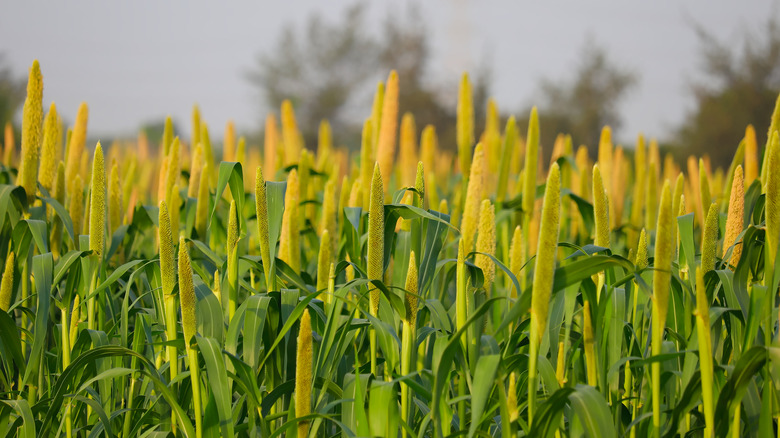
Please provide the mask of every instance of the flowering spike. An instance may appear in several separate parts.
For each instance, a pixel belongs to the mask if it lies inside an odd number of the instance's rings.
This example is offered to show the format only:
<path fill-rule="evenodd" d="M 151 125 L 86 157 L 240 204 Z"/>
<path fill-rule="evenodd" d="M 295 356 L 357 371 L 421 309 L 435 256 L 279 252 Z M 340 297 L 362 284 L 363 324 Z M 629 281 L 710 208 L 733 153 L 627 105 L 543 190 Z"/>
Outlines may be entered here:
<path fill-rule="evenodd" d="M 198 236 L 201 240 L 205 240 L 206 232 L 208 224 L 208 217 L 210 193 L 209 181 L 210 167 L 207 162 L 204 166 L 200 176 L 200 181 L 198 185 L 198 192 L 196 208 L 195 226 Z"/>
<path fill-rule="evenodd" d="M 741 258 L 742 248 L 741 242 L 736 242 L 743 229 L 744 205 L 744 183 L 742 166 L 737 166 L 735 170 L 728 207 L 728 211 L 725 235 L 723 246 L 723 255 L 724 259 L 729 249 L 733 247 L 731 257 L 730 266 L 736 266 Z"/>
<path fill-rule="evenodd" d="M 232 120 L 228 120 L 226 124 L 224 135 L 223 146 L 223 161 L 230 162 L 236 161 L 236 155 L 237 149 L 236 141 L 235 126 Z"/>
<path fill-rule="evenodd" d="M 745 134 L 745 154 L 744 161 L 745 165 L 744 174 L 745 184 L 749 187 L 756 178 L 758 178 L 758 149 L 755 129 L 752 125 L 748 125 Z"/>
<path fill-rule="evenodd" d="M 609 248 L 610 244 L 610 231 L 609 208 L 609 199 L 605 188 L 603 182 L 599 164 L 598 163 L 593 166 L 593 188 L 594 210 L 596 234 L 595 245 L 600 247 Z"/>
<path fill-rule="evenodd" d="M 84 152 L 88 119 L 88 107 L 86 103 L 82 102 L 79 106 L 75 122 L 70 140 L 67 145 L 66 175 L 67 191 L 70 196 L 74 196 L 74 190 L 80 190 L 83 188 L 75 186 L 75 176 L 81 173 L 79 168 L 80 164 L 80 159 Z"/>
<path fill-rule="evenodd" d="M 765 208 L 766 222 L 766 243 L 768 246 L 768 255 L 767 266 L 774 266 L 778 247 L 778 243 L 780 243 L 780 135 L 776 130 L 772 135 L 770 146 L 765 159 L 768 162 L 765 177 L 766 186 L 765 190 L 766 194 L 766 204 Z"/>
<path fill-rule="evenodd" d="M 187 194 L 188 197 L 195 198 L 197 197 L 199 184 L 200 180 L 200 176 L 203 171 L 204 163 L 204 153 L 202 144 L 197 144 L 192 155 L 192 159 L 191 163 Z"/>
<path fill-rule="evenodd" d="M 0 282 L 0 310 L 8 313 L 11 303 L 13 288 L 14 266 L 14 252 L 10 252 L 10 253 L 6 260 L 2 278 Z"/>
<path fill-rule="evenodd" d="M 174 254 L 174 246 L 172 238 L 172 232 L 169 211 L 167 205 L 164 200 L 159 202 L 158 232 L 161 278 L 163 295 L 167 296 L 173 293 L 176 280 Z"/>
<path fill-rule="evenodd" d="M 277 120 L 274 114 L 268 114 L 265 121 L 264 150 L 264 157 L 263 164 L 266 170 L 266 181 L 273 181 L 275 177 L 277 160 L 278 140 L 279 136 L 278 131 Z"/>
<path fill-rule="evenodd" d="M 533 342 L 540 342 L 547 325 L 548 311 L 557 251 L 560 213 L 560 171 L 557 163 L 553 163 L 550 169 L 545 190 L 542 213 L 540 234 L 539 235 L 532 290 L 532 301 L 531 310 L 532 332 L 537 338 Z"/>
<path fill-rule="evenodd" d="M 383 179 L 379 163 L 375 163 L 371 186 L 369 210 L 368 214 L 369 216 L 367 252 L 367 275 L 369 280 L 382 280 L 384 269 L 384 202 Z M 374 289 L 371 293 L 371 314 L 376 317 L 378 310 L 380 293 L 378 289 Z"/>
<path fill-rule="evenodd" d="M 23 116 L 21 146 L 22 159 L 17 180 L 19 185 L 24 188 L 29 202 L 35 199 L 37 191 L 38 174 L 40 149 L 42 137 L 43 115 L 42 99 L 43 93 L 43 82 L 39 64 L 36 59 L 30 69 L 27 87 L 27 94 L 23 108 Z"/>
<path fill-rule="evenodd" d="M 480 208 L 478 232 L 476 247 L 477 252 L 495 256 L 496 247 L 495 214 L 494 207 L 488 199 L 483 200 Z M 484 286 L 489 298 L 492 284 L 495 278 L 495 264 L 487 255 L 477 254 L 475 258 L 475 265 L 481 269 L 484 275 Z"/>
<path fill-rule="evenodd" d="M 464 208 L 463 209 L 463 217 L 461 229 L 467 253 L 473 249 L 478 224 L 480 204 L 484 195 L 484 181 L 485 159 L 483 147 L 481 143 L 475 147 L 473 161 L 470 170 L 470 174 Z"/>
<path fill-rule="evenodd" d="M 402 116 L 400 131 L 399 155 L 401 178 L 401 186 L 410 186 L 414 183 L 417 158 L 416 127 L 414 116 L 408 112 Z"/>
<path fill-rule="evenodd" d="M 376 159 L 380 166 L 381 173 L 384 177 L 383 182 L 385 191 L 387 189 L 393 168 L 395 154 L 398 117 L 399 81 L 397 72 L 394 70 L 389 74 L 382 106 L 381 120 L 379 128 L 379 135 L 376 150 Z"/>
<path fill-rule="evenodd" d="M 267 286 L 270 290 L 272 283 L 271 275 L 273 275 L 270 269 L 271 265 L 270 253 L 269 230 L 266 191 L 266 185 L 261 167 L 259 165 L 256 170 L 255 198 L 256 202 L 256 212 L 260 252 Z"/>
<path fill-rule="evenodd" d="M 77 174 L 72 185 L 73 191 L 72 191 L 68 210 L 71 216 L 74 231 L 76 234 L 80 233 L 82 226 L 84 206 L 83 193 L 83 182 L 80 175 Z"/>
<path fill-rule="evenodd" d="M 308 416 L 311 410 L 312 361 L 313 354 L 312 349 L 312 330 L 309 310 L 305 309 L 300 321 L 299 333 L 297 340 L 296 360 L 295 395 L 295 413 L 298 418 Z M 298 438 L 305 438 L 308 436 L 309 420 L 298 422 Z"/>
<path fill-rule="evenodd" d="M 709 206 L 702 237 L 701 260 L 701 265 L 702 269 L 705 273 L 714 269 L 716 261 L 718 234 L 718 225 L 719 211 L 717 203 L 711 203 Z"/>
<path fill-rule="evenodd" d="M 293 169 L 288 175 L 282 224 L 280 246 L 279 250 L 280 258 L 286 262 L 296 272 L 300 270 L 299 220 L 300 187 L 297 170 Z"/>
<path fill-rule="evenodd" d="M 460 84 L 457 108 L 457 118 L 456 122 L 458 154 L 461 172 L 464 176 L 470 174 L 471 160 L 471 148 L 474 141 L 474 112 L 473 108 L 471 84 L 467 73 L 463 73 Z"/>
<path fill-rule="evenodd" d="M 89 223 L 90 249 L 98 256 L 102 257 L 105 249 L 105 228 L 106 206 L 106 188 L 104 162 L 102 147 L 98 141 L 94 154 L 92 173 Z"/>
<path fill-rule="evenodd" d="M 182 319 L 182 329 L 184 337 L 185 345 L 188 349 L 192 338 L 196 335 L 197 327 L 196 309 L 197 301 L 194 288 L 193 275 L 189 253 L 184 236 L 180 236 L 179 240 L 178 259 L 178 268 L 179 290 Z"/>
<path fill-rule="evenodd" d="M 329 232 L 327 229 L 322 232 L 320 239 L 320 246 L 318 255 L 317 276 L 317 291 L 323 290 L 328 287 L 328 275 L 329 267 L 331 264 L 331 252 L 332 246 Z M 323 301 L 328 301 L 328 296 L 324 295 Z"/>
<path fill-rule="evenodd" d="M 109 181 L 109 203 L 108 207 L 109 215 L 109 222 L 110 234 L 113 234 L 122 224 L 122 219 L 123 207 L 118 165 L 115 160 L 112 164 Z"/>
<path fill-rule="evenodd" d="M 50 108 L 45 119 L 43 131 L 43 140 L 39 176 L 39 180 L 42 186 L 51 194 L 54 186 L 57 170 L 57 166 L 60 161 L 61 151 L 61 133 L 60 129 L 59 118 L 55 104 L 51 103 Z"/>
<path fill-rule="evenodd" d="M 517 142 L 517 130 L 515 117 L 511 116 L 508 120 L 506 125 L 503 144 L 502 157 L 511 157 L 512 151 L 516 146 Z M 497 202 L 501 202 L 505 200 L 507 189 L 507 185 L 509 177 L 510 166 L 512 159 L 506 158 L 501 161 L 499 169 L 498 183 L 496 199 Z"/>

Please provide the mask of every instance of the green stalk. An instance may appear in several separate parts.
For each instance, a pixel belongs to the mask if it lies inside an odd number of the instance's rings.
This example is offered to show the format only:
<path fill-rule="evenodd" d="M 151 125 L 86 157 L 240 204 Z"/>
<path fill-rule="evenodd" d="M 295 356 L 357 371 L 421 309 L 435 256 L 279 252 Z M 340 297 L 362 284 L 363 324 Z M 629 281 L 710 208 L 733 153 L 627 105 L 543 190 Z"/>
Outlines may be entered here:
<path fill-rule="evenodd" d="M 652 355 L 656 356 L 662 353 L 662 349 L 668 305 L 671 276 L 673 247 L 672 236 L 672 228 L 674 224 L 669 180 L 664 182 L 660 203 L 656 229 L 655 260 L 653 275 L 652 343 L 651 348 Z M 661 362 L 656 362 L 651 363 L 652 387 L 652 400 L 654 437 L 659 438 L 661 433 Z"/>
<path fill-rule="evenodd" d="M 237 213 L 234 199 L 230 205 L 227 235 L 227 266 L 228 288 L 228 322 L 232 320 L 237 308 L 238 290 L 238 255 L 237 246 L 239 234 Z M 296 247 L 295 251 L 300 251 Z"/>
<path fill-rule="evenodd" d="M 62 347 L 62 367 L 63 371 L 68 368 L 71 362 L 71 341 L 69 336 L 70 332 L 69 328 L 68 319 L 69 308 L 68 304 L 64 304 L 61 310 L 61 325 Z M 66 438 L 72 438 L 72 422 L 71 413 L 72 409 L 69 401 L 66 406 L 65 419 Z"/>
<path fill-rule="evenodd" d="M 709 312 L 709 304 L 707 298 L 704 280 L 704 269 L 700 267 L 696 271 L 696 308 L 695 312 L 699 350 L 699 356 L 702 391 L 702 403 L 705 420 L 705 428 L 704 437 L 710 437 L 714 436 L 714 410 L 715 404 L 713 388 L 713 368 L 712 345 L 710 329 Z"/>
<path fill-rule="evenodd" d="M 416 337 L 417 307 L 418 303 L 417 295 L 418 291 L 418 268 L 414 251 L 410 251 L 409 266 L 405 287 L 406 291 L 405 298 L 406 315 L 403 319 L 403 324 L 401 354 L 401 375 L 406 376 L 411 372 L 414 352 L 414 344 Z M 408 424 L 410 411 L 411 398 L 408 384 L 402 382 L 401 389 L 401 417 L 404 422 Z M 406 438 L 407 434 L 406 429 L 402 428 L 402 437 Z"/>

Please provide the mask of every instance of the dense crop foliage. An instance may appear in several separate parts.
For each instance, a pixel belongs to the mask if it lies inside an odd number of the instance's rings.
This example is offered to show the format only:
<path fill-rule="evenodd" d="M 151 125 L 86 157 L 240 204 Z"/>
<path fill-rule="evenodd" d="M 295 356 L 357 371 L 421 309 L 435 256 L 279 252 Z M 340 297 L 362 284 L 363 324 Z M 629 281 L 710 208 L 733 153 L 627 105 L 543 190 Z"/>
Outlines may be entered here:
<path fill-rule="evenodd" d="M 266 120 L 264 148 L 248 145 L 228 124 L 218 163 L 207 125 L 195 107 L 189 138 L 174 137 L 170 119 L 156 149 L 143 135 L 136 142 L 86 148 L 88 108 L 81 105 L 74 126 L 65 130 L 53 103 L 44 118 L 42 74 L 36 61 L 30 71 L 20 154 L 6 141 L 0 184 L 0 434 L 26 436 L 365 436 L 444 437 L 458 433 L 469 436 L 770 436 L 780 416 L 777 336 L 780 226 L 780 109 L 775 110 L 763 159 L 750 126 L 729 169 L 710 169 L 707 157 L 691 157 L 683 169 L 640 135 L 633 150 L 613 146 L 610 128 L 604 127 L 596 163 L 568 135 L 555 137 L 551 162 L 543 164 L 537 111 L 533 109 L 524 138 L 510 117 L 503 132 L 492 100 L 483 134 L 476 138 L 470 84 L 464 75 L 459 91 L 457 145 L 440 149 L 433 125 L 417 131 L 412 114 L 398 115 L 399 77 L 393 72 L 377 90 L 358 154 L 333 146 L 327 121 L 321 125 L 316 155 L 303 142 L 290 102 Z"/>

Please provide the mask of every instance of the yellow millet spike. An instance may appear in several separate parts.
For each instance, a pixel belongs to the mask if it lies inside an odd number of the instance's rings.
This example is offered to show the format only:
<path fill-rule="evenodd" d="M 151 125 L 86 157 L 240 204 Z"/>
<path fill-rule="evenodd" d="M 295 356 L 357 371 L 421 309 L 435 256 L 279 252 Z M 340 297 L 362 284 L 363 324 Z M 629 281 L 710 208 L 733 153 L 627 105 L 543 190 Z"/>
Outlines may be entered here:
<path fill-rule="evenodd" d="M 167 172 L 165 187 L 165 198 L 170 208 L 177 207 L 172 203 L 172 198 L 174 187 L 177 185 L 180 173 L 180 158 L 181 154 L 180 152 L 181 146 L 179 138 L 175 137 L 169 149 Z"/>
<path fill-rule="evenodd" d="M 59 118 L 55 104 L 51 103 L 50 108 L 45 119 L 43 131 L 43 138 L 39 178 L 40 183 L 51 195 L 54 187 L 58 164 L 61 158 L 61 133 L 60 129 Z"/>
<path fill-rule="evenodd" d="M 741 257 L 742 249 L 742 244 L 736 240 L 743 230 L 744 206 L 744 183 L 742 166 L 737 166 L 735 170 L 728 207 L 728 212 L 726 224 L 726 228 L 722 255 L 724 260 L 729 249 L 733 247 L 731 255 L 730 266 L 736 267 Z"/>
<path fill-rule="evenodd" d="M 684 207 L 683 196 L 685 183 L 683 173 L 678 173 L 676 178 L 672 201 L 672 210 L 677 216 L 681 215 L 681 207 Z M 674 260 L 677 256 L 677 252 L 678 230 L 677 219 L 675 216 L 674 221 L 674 225 L 672 228 L 673 256 Z"/>
<path fill-rule="evenodd" d="M 673 243 L 672 238 L 672 229 L 674 225 L 674 214 L 672 210 L 670 183 L 666 180 L 663 187 L 660 201 L 657 225 L 654 260 L 652 308 L 652 355 L 661 354 L 667 316 L 672 264 Z M 660 412 L 661 399 L 660 383 L 661 371 L 660 362 L 651 363 L 652 379 L 653 426 L 659 431 L 660 425 Z"/>
<path fill-rule="evenodd" d="M 173 232 L 173 236 L 179 235 L 180 219 L 180 208 L 182 203 L 181 198 L 180 192 L 178 184 L 173 187 L 171 194 L 171 201 L 169 205 L 171 219 L 171 223 Z"/>
<path fill-rule="evenodd" d="M 411 250 L 409 258 L 409 265 L 405 285 L 405 289 L 408 293 L 405 294 L 405 303 L 406 315 L 404 319 L 411 327 L 415 327 L 416 325 L 418 309 L 418 269 L 415 252 Z"/>
<path fill-rule="evenodd" d="M 13 290 L 14 262 L 15 257 L 14 252 L 10 252 L 8 257 L 6 259 L 2 279 L 0 282 L 0 310 L 7 312 L 10 308 Z"/>
<path fill-rule="evenodd" d="M 163 295 L 166 297 L 173 293 L 176 280 L 174 253 L 174 247 L 172 237 L 172 230 L 168 206 L 164 200 L 159 202 L 158 231 L 159 251 L 161 278 Z"/>
<path fill-rule="evenodd" d="M 228 120 L 226 124 L 224 135 L 223 146 L 223 161 L 230 162 L 236 161 L 236 141 L 235 126 L 232 120 Z"/>
<path fill-rule="evenodd" d="M 648 168 L 646 189 L 645 196 L 646 213 L 645 214 L 645 227 L 649 232 L 655 229 L 658 210 L 658 175 L 656 162 L 651 161 Z"/>
<path fill-rule="evenodd" d="M 613 170 L 611 182 L 611 187 L 607 192 L 611 194 L 609 198 L 610 202 L 608 203 L 610 216 L 610 228 L 614 229 L 622 225 L 623 208 L 624 198 L 627 183 L 624 172 L 625 168 L 624 152 L 622 146 L 616 147 L 613 159 Z"/>
<path fill-rule="evenodd" d="M 776 130 L 772 135 L 772 137 L 766 160 L 768 162 L 767 169 L 765 176 L 766 186 L 765 190 L 766 194 L 766 203 L 765 207 L 766 223 L 766 244 L 768 248 L 767 266 L 772 267 L 775 263 L 778 246 L 780 242 L 780 136 Z"/>
<path fill-rule="evenodd" d="M 593 166 L 593 186 L 594 210 L 596 235 L 594 245 L 606 248 L 610 248 L 610 233 L 609 200 L 606 190 L 605 190 L 600 169 L 600 165 L 598 163 Z"/>
<path fill-rule="evenodd" d="M 65 205 L 65 166 L 63 161 L 60 161 L 57 167 L 56 179 L 51 196 L 62 205 Z M 51 250 L 55 258 L 59 258 L 62 242 L 62 235 L 64 224 L 59 217 L 53 219 L 51 238 Z"/>
<path fill-rule="evenodd" d="M 161 162 L 160 166 L 159 173 L 157 180 L 158 183 L 157 188 L 157 198 L 158 202 L 161 200 L 167 200 L 166 191 L 169 157 L 164 157 Z"/>
<path fill-rule="evenodd" d="M 9 120 L 5 125 L 4 130 L 4 140 L 3 161 L 4 165 L 9 168 L 12 167 L 14 160 L 15 144 L 13 126 Z"/>
<path fill-rule="evenodd" d="M 483 200 L 480 208 L 478 233 L 476 245 L 477 252 L 495 256 L 496 246 L 496 238 L 495 209 L 489 199 Z M 495 279 L 495 265 L 489 257 L 478 253 L 475 258 L 475 265 L 481 269 L 484 275 L 484 288 L 489 298 L 491 295 L 491 288 L 492 284 Z"/>
<path fill-rule="evenodd" d="M 277 161 L 278 140 L 279 136 L 276 118 L 274 114 L 268 114 L 265 120 L 264 147 L 264 157 L 263 164 L 266 171 L 266 181 L 274 181 Z"/>
<path fill-rule="evenodd" d="M 363 181 L 360 179 L 356 179 L 352 184 L 349 195 L 348 200 L 348 207 L 364 207 L 364 203 L 363 196 L 364 198 L 364 193 L 361 186 Z"/>
<path fill-rule="evenodd" d="M 337 198 L 336 193 L 336 182 L 335 178 L 330 178 L 326 183 L 323 193 L 322 214 L 319 232 L 320 236 L 326 230 L 331 232 L 335 236 L 337 232 L 336 225 Z"/>
<path fill-rule="evenodd" d="M 165 124 L 164 125 L 163 136 L 161 142 L 163 156 L 168 156 L 170 153 L 170 148 L 173 142 L 174 134 L 172 120 L 171 116 L 166 116 Z"/>
<path fill-rule="evenodd" d="M 403 115 L 400 128 L 399 155 L 401 178 L 400 182 L 402 186 L 410 186 L 414 184 L 417 159 L 416 126 L 414 116 L 408 112 Z"/>
<path fill-rule="evenodd" d="M 745 166 L 744 171 L 744 184 L 749 187 L 754 180 L 758 178 L 758 149 L 755 129 L 752 125 L 748 125 L 746 129 L 744 140 L 745 142 L 745 153 L 744 162 Z"/>
<path fill-rule="evenodd" d="M 192 198 L 196 198 L 198 193 L 198 188 L 200 180 L 200 176 L 203 171 L 204 163 L 204 153 L 202 144 L 197 144 L 192 155 L 192 159 L 190 169 L 190 173 L 188 185 L 187 196 Z"/>
<path fill-rule="evenodd" d="M 470 174 L 471 160 L 471 148 L 474 141 L 474 115 L 471 86 L 468 75 L 465 72 L 462 76 L 459 89 L 456 124 L 458 155 L 461 174 L 465 176 Z"/>
<path fill-rule="evenodd" d="M 604 126 L 602 129 L 599 141 L 597 160 L 605 175 L 612 175 L 613 169 L 613 156 L 612 133 L 610 126 Z"/>
<path fill-rule="evenodd" d="M 502 156 L 505 158 L 501 160 L 499 167 L 499 172 L 496 198 L 496 202 L 502 202 L 505 200 L 507 192 L 507 185 L 509 178 L 511 160 L 510 158 L 517 143 L 517 131 L 516 122 L 514 116 L 511 116 L 508 120 L 506 125 L 503 143 Z"/>
<path fill-rule="evenodd" d="M 521 227 L 517 225 L 514 230 L 510 246 L 510 271 L 518 278 L 520 278 L 520 272 L 522 269 L 523 257 L 522 252 L 523 246 L 521 241 L 522 237 Z M 512 298 L 517 298 L 517 292 L 513 286 L 511 289 Z"/>
<path fill-rule="evenodd" d="M 359 176 L 355 183 L 359 180 L 367 183 L 371 178 L 373 170 L 373 166 L 376 162 L 375 148 L 372 139 L 374 128 L 372 119 L 366 119 L 363 126 L 362 135 L 360 157 L 360 163 Z M 354 200 L 357 202 L 350 202 L 350 206 L 365 206 L 369 205 L 370 191 L 359 190 L 362 194 L 360 198 Z M 354 193 L 355 189 L 353 184 L 352 190 Z"/>
<path fill-rule="evenodd" d="M 300 134 L 298 131 L 298 123 L 295 119 L 295 111 L 290 101 L 286 99 L 282 102 L 282 142 L 284 145 L 284 164 L 289 165 L 297 162 L 300 157 L 302 148 Z"/>
<path fill-rule="evenodd" d="M 112 164 L 109 181 L 109 203 L 108 207 L 109 217 L 109 232 L 111 236 L 122 224 L 123 205 L 121 195 L 121 189 L 118 164 L 114 161 Z"/>
<path fill-rule="evenodd" d="M 272 283 L 272 278 L 270 252 L 269 229 L 266 192 L 266 186 L 262 170 L 259 165 L 256 170 L 255 194 L 256 206 L 256 212 L 258 232 L 258 236 L 260 251 L 267 286 L 271 291 Z"/>
<path fill-rule="evenodd" d="M 491 175 L 497 175 L 499 170 L 499 161 L 502 153 L 501 146 L 500 119 L 496 102 L 494 98 L 489 98 L 487 104 L 484 137 L 483 143 L 485 144 L 488 167 Z"/>
<path fill-rule="evenodd" d="M 201 143 L 204 149 L 204 153 L 209 171 L 209 186 L 216 186 L 217 180 L 217 174 L 215 170 L 218 168 L 215 162 L 207 123 L 201 122 Z"/>
<path fill-rule="evenodd" d="M 710 182 L 706 168 L 705 163 L 703 159 L 699 159 L 699 170 L 698 174 L 699 180 L 699 191 L 701 199 L 701 216 L 703 227 L 706 221 L 706 217 L 710 204 L 713 202 L 712 199 L 710 187 Z"/>
<path fill-rule="evenodd" d="M 384 268 L 384 201 L 383 180 L 379 163 L 375 163 L 371 186 L 370 199 L 368 214 L 369 214 L 367 252 L 367 276 L 369 280 L 382 280 Z M 380 292 L 377 288 L 371 291 L 371 305 L 370 309 L 372 316 L 376 316 L 378 311 Z"/>
<path fill-rule="evenodd" d="M 437 156 L 438 140 L 435 127 L 432 125 L 427 125 L 423 130 L 421 136 L 420 145 L 421 159 L 429 177 L 433 177 Z"/>
<path fill-rule="evenodd" d="M 441 213 L 445 214 L 449 214 L 449 210 L 447 201 L 446 199 L 442 199 L 439 204 L 438 211 Z"/>
<path fill-rule="evenodd" d="M 534 274 L 532 290 L 532 305 L 531 309 L 532 331 L 536 337 L 535 342 L 540 342 L 547 325 L 548 311 L 557 252 L 560 209 L 560 171 L 558 166 L 556 162 L 551 166 L 547 181 L 542 211 L 542 216 Z"/>
<path fill-rule="evenodd" d="M 193 105 L 191 118 L 192 124 L 192 128 L 190 142 L 190 147 L 195 147 L 201 143 L 201 118 L 199 108 L 197 104 Z"/>
<path fill-rule="evenodd" d="M 81 156 L 83 155 L 86 142 L 86 135 L 88 119 L 88 107 L 86 103 L 82 102 L 79 107 L 77 113 L 76 120 L 74 124 L 71 137 L 67 147 L 66 174 L 65 173 L 68 196 L 74 196 L 75 176 L 81 173 L 79 168 Z"/>
<path fill-rule="evenodd" d="M 316 290 L 319 291 L 327 288 L 329 279 L 328 275 L 332 257 L 331 258 L 332 247 L 329 230 L 324 230 L 321 235 L 320 240 L 320 246 L 318 255 L 317 274 L 317 281 Z M 329 298 L 327 294 L 323 294 L 323 302 L 329 302 Z"/>
<path fill-rule="evenodd" d="M 197 302 L 194 287 L 190 256 L 184 236 L 180 236 L 179 240 L 178 257 L 178 268 L 179 292 L 182 320 L 182 328 L 185 344 L 188 349 L 192 338 L 196 336 L 197 326 L 196 308 Z"/>
<path fill-rule="evenodd" d="M 285 206 L 282 223 L 280 247 L 279 251 L 281 259 L 285 261 L 297 273 L 300 269 L 299 221 L 300 185 L 296 169 L 292 169 L 288 176 L 285 197 Z"/>
<path fill-rule="evenodd" d="M 645 229 L 642 227 L 639 238 L 636 255 L 634 263 L 638 269 L 642 269 L 648 266 L 648 237 Z"/>
<path fill-rule="evenodd" d="M 468 180 L 468 185 L 463 212 L 462 226 L 461 230 L 465 245 L 467 254 L 473 250 L 479 218 L 479 213 L 480 205 L 484 197 L 484 181 L 485 159 L 483 146 L 481 143 L 476 146 Z"/>
<path fill-rule="evenodd" d="M 106 198 L 106 186 L 103 154 L 101 145 L 98 141 L 94 154 L 92 169 L 92 176 L 90 193 L 91 195 L 89 207 L 90 208 L 89 221 L 89 247 L 97 257 L 102 257 L 105 249 L 105 236 Z"/>
<path fill-rule="evenodd" d="M 374 97 L 370 119 L 372 128 L 370 138 L 371 140 L 372 160 L 369 164 L 369 176 L 373 165 L 376 160 L 376 156 L 375 156 L 379 139 L 380 127 L 381 123 L 385 92 L 385 83 L 379 80 Z"/>
<path fill-rule="evenodd" d="M 124 202 L 123 207 L 127 209 L 129 205 L 130 200 L 134 191 L 138 192 L 136 185 L 137 183 L 136 179 L 137 165 L 137 157 L 133 156 L 130 160 L 129 164 L 125 172 L 125 176 L 122 188 L 122 198 Z"/>
<path fill-rule="evenodd" d="M 40 148 L 42 139 L 43 113 L 42 101 L 43 93 L 43 83 L 39 64 L 36 59 L 30 68 L 27 86 L 27 94 L 23 108 L 23 117 L 21 143 L 21 160 L 16 184 L 23 187 L 27 195 L 28 202 L 32 203 L 37 193 L 37 188 Z"/>
<path fill-rule="evenodd" d="M 780 121 L 780 93 L 778 95 L 770 121 L 770 125 L 767 134 L 767 139 L 765 148 L 764 159 L 763 159 L 760 177 L 763 184 L 766 185 L 767 181 L 768 163 L 769 165 L 768 155 L 773 139 L 774 134 L 778 129 Z"/>
<path fill-rule="evenodd" d="M 296 363 L 295 392 L 295 413 L 298 418 L 304 417 L 310 414 L 311 410 L 312 363 L 313 352 L 312 349 L 312 332 L 311 321 L 308 309 L 305 309 L 300 321 L 299 333 L 297 340 Z M 298 438 L 307 438 L 309 429 L 309 420 L 298 422 L 297 429 L 297 434 Z"/>
<path fill-rule="evenodd" d="M 393 69 L 388 76 L 386 88 L 382 104 L 381 122 L 379 128 L 379 135 L 376 150 L 376 159 L 379 164 L 383 178 L 384 189 L 387 190 L 394 165 L 398 119 L 399 81 L 397 72 Z"/>
<path fill-rule="evenodd" d="M 77 237 L 82 229 L 83 213 L 84 209 L 83 190 L 83 182 L 80 175 L 77 174 L 73 183 L 70 201 L 68 210 L 71 216 L 74 231 Z"/>
<path fill-rule="evenodd" d="M 317 160 L 317 168 L 322 169 L 327 163 L 327 161 L 331 155 L 332 151 L 332 130 L 329 121 L 324 119 L 319 123 L 318 137 Z"/>
<path fill-rule="evenodd" d="M 716 262 L 718 235 L 718 227 L 719 209 L 717 203 L 711 203 L 709 206 L 702 237 L 701 258 L 701 268 L 706 273 L 714 269 Z"/>
<path fill-rule="evenodd" d="M 204 242 L 206 239 L 206 233 L 208 225 L 208 217 L 210 194 L 209 182 L 210 166 L 206 163 L 201 173 L 198 187 L 198 191 L 196 207 L 195 228 L 198 234 L 198 238 Z"/>

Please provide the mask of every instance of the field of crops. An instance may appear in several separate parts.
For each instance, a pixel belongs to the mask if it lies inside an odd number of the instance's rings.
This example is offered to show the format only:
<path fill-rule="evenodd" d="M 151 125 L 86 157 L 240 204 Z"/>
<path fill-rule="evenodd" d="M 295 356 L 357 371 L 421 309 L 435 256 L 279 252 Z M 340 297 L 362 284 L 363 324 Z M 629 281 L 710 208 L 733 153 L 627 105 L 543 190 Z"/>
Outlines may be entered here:
<path fill-rule="evenodd" d="M 53 102 L 44 116 L 42 74 L 37 60 L 30 69 L 18 151 L 11 126 L 6 126 L 0 182 L 0 436 L 233 436 L 364 437 L 529 436 L 548 437 L 773 436 L 780 416 L 780 351 L 777 347 L 780 220 L 780 108 L 772 115 L 766 148 L 759 148 L 751 125 L 739 145 L 712 145 L 736 151 L 729 169 L 712 169 L 707 156 L 678 163 L 640 135 L 633 147 L 612 146 L 610 127 L 604 127 L 596 158 L 565 134 L 542 146 L 537 111 L 532 109 L 525 137 L 511 117 L 502 129 L 494 102 L 488 101 L 486 126 L 476 127 L 469 78 L 464 74 L 458 93 L 457 145 L 439 145 L 434 125 L 418 131 L 412 114 L 398 114 L 399 77 L 393 72 L 377 87 L 373 107 L 367 109 L 359 152 L 333 145 L 329 123 L 322 121 L 317 144 L 305 145 L 290 101 L 266 119 L 264 146 L 249 145 L 229 123 L 219 149 L 195 106 L 188 138 L 176 137 L 169 117 L 162 137 L 87 146 L 88 106 L 82 103 L 73 127 L 64 126 Z M 552 160 L 543 160 L 542 147 L 552 149 Z"/>

